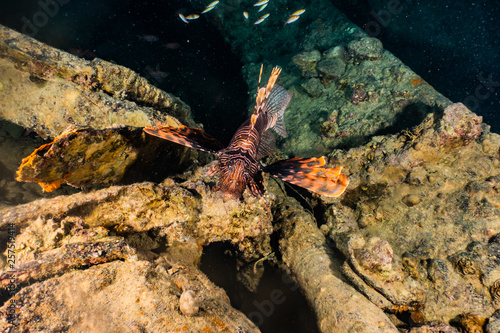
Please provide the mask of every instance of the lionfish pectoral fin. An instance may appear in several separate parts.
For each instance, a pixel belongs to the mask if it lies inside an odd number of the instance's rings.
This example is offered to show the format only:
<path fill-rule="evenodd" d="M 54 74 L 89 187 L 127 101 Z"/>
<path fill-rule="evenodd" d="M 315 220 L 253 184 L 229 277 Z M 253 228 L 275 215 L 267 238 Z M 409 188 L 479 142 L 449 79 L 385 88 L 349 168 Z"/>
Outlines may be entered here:
<path fill-rule="evenodd" d="M 149 134 L 178 144 L 214 154 L 219 150 L 223 148 L 222 144 L 217 140 L 199 129 L 192 128 L 182 125 L 178 127 L 165 126 L 163 127 L 145 127 L 144 131 Z"/>
<path fill-rule="evenodd" d="M 260 189 L 258 184 L 253 180 L 253 179 L 249 181 L 248 185 L 247 185 L 251 192 L 253 196 L 258 197 L 260 197 L 262 194 L 262 190 Z"/>
<path fill-rule="evenodd" d="M 275 150 L 276 140 L 274 134 L 270 131 L 268 130 L 263 133 L 261 137 L 257 151 L 257 154 L 256 159 L 258 160 L 270 154 Z"/>
<path fill-rule="evenodd" d="M 259 83 L 254 111 L 254 115 L 265 115 L 268 119 L 268 124 L 266 130 L 270 128 L 274 129 L 276 133 L 283 137 L 287 136 L 284 120 L 284 112 L 288 105 L 293 94 L 276 84 L 279 74 L 280 76 L 281 69 L 277 67 L 273 68 L 266 87 L 260 88 L 260 82 L 262 74 L 262 65 L 259 77 Z"/>
<path fill-rule="evenodd" d="M 269 119 L 269 128 L 271 128 L 278 134 L 283 137 L 286 137 L 287 135 L 284 119 L 284 113 L 294 93 L 289 92 L 280 86 L 276 84 L 271 91 L 269 95 L 264 102 L 262 108 L 267 115 Z"/>
<path fill-rule="evenodd" d="M 284 110 L 283 108 L 283 112 L 279 113 L 277 117 L 276 123 L 272 128 L 275 132 L 284 138 L 288 137 L 287 136 L 287 133 L 285 124 L 284 119 Z"/>
<path fill-rule="evenodd" d="M 347 176 L 341 173 L 342 167 L 332 168 L 323 167 L 326 161 L 324 157 L 320 158 L 296 158 L 279 161 L 264 168 L 264 171 L 268 172 L 272 175 L 284 181 L 307 189 L 312 192 L 322 195 L 334 197 L 341 195 L 349 184 L 349 180 Z"/>

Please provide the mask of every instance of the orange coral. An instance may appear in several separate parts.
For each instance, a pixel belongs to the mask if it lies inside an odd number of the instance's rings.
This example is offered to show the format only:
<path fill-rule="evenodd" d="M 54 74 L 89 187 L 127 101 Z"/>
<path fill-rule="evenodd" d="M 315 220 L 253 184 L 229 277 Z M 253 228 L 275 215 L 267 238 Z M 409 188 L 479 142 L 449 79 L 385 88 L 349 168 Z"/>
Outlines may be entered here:
<path fill-rule="evenodd" d="M 415 86 L 420 84 L 425 81 L 421 78 L 412 78 L 411 82 L 412 86 Z"/>

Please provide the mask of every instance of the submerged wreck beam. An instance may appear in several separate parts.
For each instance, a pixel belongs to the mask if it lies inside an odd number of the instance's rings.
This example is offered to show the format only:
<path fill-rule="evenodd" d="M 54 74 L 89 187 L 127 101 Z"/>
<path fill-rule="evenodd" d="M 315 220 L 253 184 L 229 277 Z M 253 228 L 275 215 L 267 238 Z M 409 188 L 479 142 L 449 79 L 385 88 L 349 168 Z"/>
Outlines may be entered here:
<path fill-rule="evenodd" d="M 280 248 L 283 256 L 283 260 L 292 272 L 306 297 L 316 313 L 318 325 L 321 332 L 398 332 L 395 326 L 383 312 L 352 287 L 343 281 L 341 275 L 340 262 L 336 262 L 324 236 L 318 228 L 312 216 L 302 209 L 295 199 L 284 197 L 276 205 L 274 215 L 280 229 Z"/>

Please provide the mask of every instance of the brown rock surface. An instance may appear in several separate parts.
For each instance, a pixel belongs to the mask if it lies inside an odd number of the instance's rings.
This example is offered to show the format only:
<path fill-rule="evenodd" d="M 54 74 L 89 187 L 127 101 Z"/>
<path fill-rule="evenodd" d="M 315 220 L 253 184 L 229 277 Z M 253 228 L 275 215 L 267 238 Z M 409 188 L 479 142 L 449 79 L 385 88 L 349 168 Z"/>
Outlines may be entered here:
<path fill-rule="evenodd" d="M 280 228 L 281 237 L 280 246 L 283 256 L 283 260 L 293 273 L 306 296 L 316 313 L 319 328 L 323 332 L 398 332 L 395 326 L 377 306 L 365 298 L 356 290 L 344 282 L 340 272 L 340 261 L 333 258 L 333 253 L 327 244 L 325 237 L 318 228 L 312 216 L 302 209 L 295 200 L 288 198 L 281 201 L 276 208 L 275 217 Z"/>
<path fill-rule="evenodd" d="M 225 292 L 208 280 L 206 276 L 194 267 L 172 265 L 164 258 L 160 258 L 154 263 L 142 260 L 115 261 L 72 272 L 27 286 L 16 294 L 15 303 L 19 310 L 14 320 L 19 331 L 53 332 L 57 331 L 88 332 L 163 332 L 178 331 L 201 332 L 259 332 L 258 328 L 241 313 L 232 308 Z M 198 298 L 200 310 L 196 315 L 186 316 L 181 313 L 179 302 L 184 290 L 195 290 Z M 0 326 L 4 332 L 13 326 L 5 321 L 8 302 L 0 310 Z"/>
<path fill-rule="evenodd" d="M 45 191 L 50 192 L 64 184 L 68 184 L 77 187 L 106 186 L 119 183 L 125 175 L 131 171 L 137 176 L 139 167 L 133 165 L 138 161 L 154 161 L 156 156 L 160 155 L 171 163 L 166 164 L 163 171 L 178 172 L 186 168 L 193 162 L 196 152 L 178 145 L 168 144 L 145 134 L 141 128 L 119 127 L 96 130 L 89 128 L 78 128 L 71 126 L 52 142 L 41 146 L 23 160 L 17 172 L 17 180 L 27 182 L 37 182 Z M 149 163 L 149 170 L 157 167 Z"/>
<path fill-rule="evenodd" d="M 339 203 L 330 206 L 325 215 L 329 235 L 348 259 L 343 271 L 354 284 L 377 304 L 388 311 L 407 311 L 422 320 L 448 322 L 459 315 L 470 313 L 490 317 L 499 306 L 495 301 L 494 283 L 500 278 L 499 258 L 500 208 L 500 135 L 488 132 L 488 127 L 483 125 L 484 133 L 476 139 L 466 135 L 462 137 L 441 136 L 442 121 L 449 122 L 449 117 L 441 118 L 430 114 L 421 124 L 398 135 L 375 137 L 363 147 L 351 149 L 347 153 L 335 152 L 336 163 L 343 165 L 351 180 L 351 186 Z M 469 123 L 468 117 L 475 121 L 478 117 L 469 111 L 455 115 L 455 123 Z M 380 239 L 377 246 L 367 246 L 375 238 Z M 388 269 L 373 269 L 384 264 Z"/>
<path fill-rule="evenodd" d="M 203 245 L 213 242 L 227 241 L 233 243 L 247 260 L 254 260 L 269 252 L 269 236 L 272 231 L 270 207 L 272 201 L 268 195 L 261 198 L 248 197 L 245 202 L 227 200 L 200 182 L 188 181 L 181 186 L 170 180 L 160 184 L 144 183 L 124 186 L 36 201 L 0 212 L 0 228 L 9 230 L 9 249 L 16 248 L 14 265 L 6 265 L 0 274 L 0 294 L 15 296 L 0 309 L 0 329 L 7 329 L 15 322 L 22 331 L 48 331 L 73 329 L 88 331 L 144 330 L 149 332 L 166 331 L 179 329 L 194 332 L 207 331 L 250 332 L 259 331 L 245 316 L 232 308 L 224 291 L 211 283 L 196 267 L 199 262 Z M 15 304 L 20 315 L 10 318 L 9 304 Z M 151 251 L 159 248 L 163 248 L 160 255 Z M 181 294 L 190 290 L 183 298 L 180 305 Z M 5 257 L 12 253 L 7 249 Z"/>
<path fill-rule="evenodd" d="M 88 61 L 51 47 L 0 25 L 0 117 L 11 122 L 35 131 L 43 138 L 56 137 L 71 125 L 89 126 L 95 129 L 103 129 L 114 124 L 122 124 L 137 127 L 151 126 L 159 122 L 170 125 L 176 125 L 179 121 L 187 125 L 193 126 L 189 107 L 179 99 L 151 85 L 148 81 L 129 69 L 100 59 Z"/>

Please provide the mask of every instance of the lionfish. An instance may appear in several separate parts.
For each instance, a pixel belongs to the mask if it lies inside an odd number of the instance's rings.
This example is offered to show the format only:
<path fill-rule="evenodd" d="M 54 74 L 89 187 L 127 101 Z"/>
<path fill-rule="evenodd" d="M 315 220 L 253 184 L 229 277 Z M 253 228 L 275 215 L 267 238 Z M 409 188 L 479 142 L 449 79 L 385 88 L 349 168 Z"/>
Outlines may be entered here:
<path fill-rule="evenodd" d="M 144 131 L 149 134 L 185 146 L 218 155 L 218 165 L 209 170 L 208 175 L 219 173 L 219 185 L 216 189 L 233 198 L 241 198 L 247 186 L 254 196 L 260 196 L 263 192 L 262 178 L 261 171 L 266 172 L 284 181 L 307 189 L 318 194 L 334 197 L 341 195 L 349 183 L 348 177 L 341 172 L 342 167 L 332 168 L 325 167 L 326 161 L 325 157 L 317 158 L 293 158 L 279 161 L 267 166 L 262 165 L 258 160 L 273 152 L 275 144 L 275 137 L 271 130 L 283 137 L 287 136 L 284 120 L 284 112 L 290 101 L 292 94 L 275 83 L 282 69 L 275 67 L 272 71 L 266 87 L 260 87 L 262 72 L 261 66 L 255 107 L 252 116 L 241 125 L 232 138 L 229 145 L 225 149 L 219 141 L 199 129 L 182 126 L 176 128 L 171 126 L 155 127 L 145 127 Z"/>

